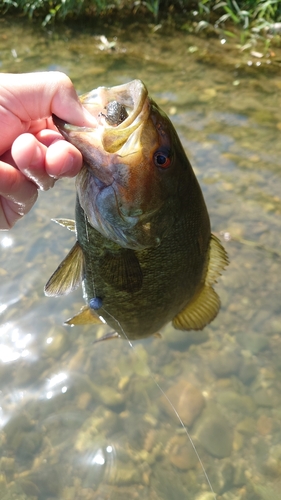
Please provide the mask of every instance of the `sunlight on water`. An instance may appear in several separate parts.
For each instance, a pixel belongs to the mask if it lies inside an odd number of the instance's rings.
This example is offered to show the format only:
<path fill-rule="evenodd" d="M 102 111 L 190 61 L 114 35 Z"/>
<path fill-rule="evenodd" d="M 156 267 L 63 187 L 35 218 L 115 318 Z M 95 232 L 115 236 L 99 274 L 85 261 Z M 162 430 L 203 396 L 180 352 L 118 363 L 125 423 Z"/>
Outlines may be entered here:
<path fill-rule="evenodd" d="M 12 246 L 13 244 L 13 239 L 10 237 L 6 236 L 1 239 L 0 243 L 3 248 L 8 248 Z"/>

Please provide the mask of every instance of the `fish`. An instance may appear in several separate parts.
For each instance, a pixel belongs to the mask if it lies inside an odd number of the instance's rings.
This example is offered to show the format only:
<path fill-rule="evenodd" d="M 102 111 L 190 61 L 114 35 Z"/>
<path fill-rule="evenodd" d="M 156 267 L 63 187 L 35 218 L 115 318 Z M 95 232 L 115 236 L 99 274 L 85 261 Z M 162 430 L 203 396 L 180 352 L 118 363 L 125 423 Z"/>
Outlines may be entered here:
<path fill-rule="evenodd" d="M 79 149 L 83 157 L 83 166 L 76 178 L 76 198 L 75 220 L 65 219 L 54 219 L 58 223 L 76 233 L 76 243 L 45 285 L 45 295 L 56 297 L 67 294 L 82 284 L 85 304 L 66 324 L 73 325 L 106 323 L 113 331 L 107 338 L 120 337 L 135 340 L 157 334 L 170 321 L 175 329 L 186 330 L 201 330 L 215 318 L 220 308 L 220 299 L 213 286 L 229 262 L 227 254 L 217 237 L 211 233 L 210 219 L 200 186 L 175 129 L 169 118 L 150 96 L 144 83 L 137 79 L 128 83 L 112 87 L 99 87 L 80 97 L 81 103 L 93 115 L 95 122 L 93 127 L 77 127 L 53 116 L 54 123 L 64 138 Z"/>

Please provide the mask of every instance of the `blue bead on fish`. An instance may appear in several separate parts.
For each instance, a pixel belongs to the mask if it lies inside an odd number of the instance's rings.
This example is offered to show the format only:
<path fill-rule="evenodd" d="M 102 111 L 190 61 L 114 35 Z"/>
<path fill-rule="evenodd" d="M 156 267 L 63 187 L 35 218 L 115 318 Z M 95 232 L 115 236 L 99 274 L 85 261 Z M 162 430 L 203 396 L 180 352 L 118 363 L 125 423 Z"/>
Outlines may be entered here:
<path fill-rule="evenodd" d="M 89 307 L 92 309 L 96 310 L 101 308 L 103 303 L 102 298 L 98 297 L 94 297 L 89 300 Z"/>

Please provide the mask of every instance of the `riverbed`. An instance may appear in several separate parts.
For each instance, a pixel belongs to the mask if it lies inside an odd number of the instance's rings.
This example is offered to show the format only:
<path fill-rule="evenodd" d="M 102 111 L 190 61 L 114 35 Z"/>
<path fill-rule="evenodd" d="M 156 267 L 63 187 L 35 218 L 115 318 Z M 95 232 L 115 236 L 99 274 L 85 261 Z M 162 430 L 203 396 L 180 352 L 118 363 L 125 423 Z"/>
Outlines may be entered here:
<path fill-rule="evenodd" d="M 275 62 L 281 59 L 281 51 L 264 53 L 257 49 L 240 52 L 232 43 L 151 26 L 143 30 L 136 27 L 67 27 L 40 29 L 27 22 L 2 19 L 0 37 L 0 71 L 17 73 L 33 71 L 58 70 L 69 74 L 79 94 L 102 85 L 113 86 L 138 78 L 144 81 L 152 97 L 168 114 L 176 128 L 202 188 L 212 224 L 212 232 L 220 238 L 228 253 L 230 264 L 215 287 L 223 303 L 218 317 L 201 332 L 176 332 L 170 324 L 163 328 L 161 339 L 154 337 L 133 343 L 133 348 L 124 339 L 93 344 L 95 339 L 109 331 L 106 326 L 64 326 L 63 322 L 77 312 L 83 304 L 81 288 L 63 298 L 46 298 L 43 291 L 45 283 L 74 243 L 74 234 L 51 222 L 52 217 L 74 218 L 75 180 L 60 180 L 49 192 L 41 193 L 33 210 L 10 231 L 0 233 L 0 499 L 35 500 L 184 500 L 278 500 L 281 496 L 281 250 L 280 243 L 281 221 L 281 95 L 280 68 Z M 162 391 L 169 397 L 183 422 L 183 426 Z"/>

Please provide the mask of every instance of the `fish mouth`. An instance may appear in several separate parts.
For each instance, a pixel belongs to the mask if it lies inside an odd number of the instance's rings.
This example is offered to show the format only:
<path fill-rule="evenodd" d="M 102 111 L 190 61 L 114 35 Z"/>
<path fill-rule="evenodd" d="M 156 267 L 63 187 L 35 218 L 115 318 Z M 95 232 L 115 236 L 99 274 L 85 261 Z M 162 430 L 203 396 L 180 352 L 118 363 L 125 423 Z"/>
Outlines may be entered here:
<path fill-rule="evenodd" d="M 150 114 L 150 102 L 148 98 L 148 92 L 145 86 L 141 80 L 134 80 L 128 83 L 110 88 L 104 87 L 99 87 L 79 97 L 83 106 L 89 111 L 96 121 L 96 127 L 81 127 L 70 124 L 53 115 L 53 120 L 55 125 L 65 138 L 79 149 L 87 160 L 85 144 L 101 148 L 109 154 L 118 153 L 122 156 L 126 156 L 129 148 L 130 151 L 137 150 L 139 146 L 140 133 L 135 133 L 139 127 L 140 130 Z M 115 102 L 122 106 L 126 113 L 124 117 L 120 122 L 116 124 L 109 121 L 106 112 L 109 104 Z"/>

